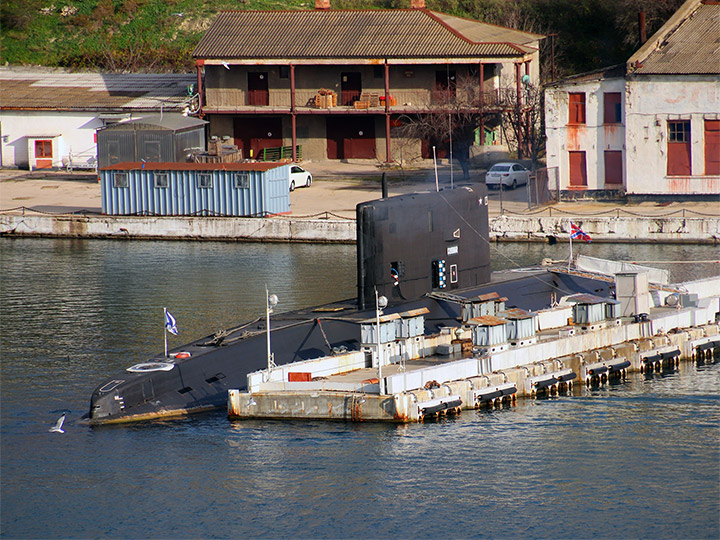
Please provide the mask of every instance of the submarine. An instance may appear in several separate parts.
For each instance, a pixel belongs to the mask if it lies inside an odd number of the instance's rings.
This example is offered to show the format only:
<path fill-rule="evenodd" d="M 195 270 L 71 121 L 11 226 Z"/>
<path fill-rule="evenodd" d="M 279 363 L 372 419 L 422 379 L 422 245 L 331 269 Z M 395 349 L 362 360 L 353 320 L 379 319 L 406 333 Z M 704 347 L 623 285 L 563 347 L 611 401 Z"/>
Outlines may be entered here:
<path fill-rule="evenodd" d="M 521 272 L 491 273 L 487 189 L 483 183 L 446 190 L 422 192 L 383 198 L 357 204 L 357 298 L 272 315 L 272 326 L 268 333 L 264 316 L 206 336 L 169 351 L 150 356 L 146 360 L 111 375 L 92 391 L 87 419 L 92 426 L 174 417 L 226 408 L 228 389 L 247 389 L 247 374 L 268 367 L 267 340 L 272 337 L 272 361 L 278 365 L 361 349 L 361 323 L 376 315 L 376 295 L 385 296 L 389 302 L 382 312 L 389 314 L 425 308 L 425 333 L 437 333 L 440 327 L 460 326 L 462 300 L 493 292 L 507 298 L 507 306 L 535 310 L 549 306 L 554 296 L 577 293 L 610 296 L 612 283 L 600 279 L 542 268 Z"/>

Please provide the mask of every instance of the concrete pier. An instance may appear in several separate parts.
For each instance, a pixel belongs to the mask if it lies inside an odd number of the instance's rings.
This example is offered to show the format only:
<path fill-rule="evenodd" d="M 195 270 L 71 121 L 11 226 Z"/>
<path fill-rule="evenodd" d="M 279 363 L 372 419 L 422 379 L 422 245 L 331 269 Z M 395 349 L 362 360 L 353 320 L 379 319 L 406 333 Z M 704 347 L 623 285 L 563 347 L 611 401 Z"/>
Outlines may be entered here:
<path fill-rule="evenodd" d="M 540 338 L 539 342 L 495 355 L 476 357 L 434 355 L 382 367 L 388 393 L 380 396 L 376 368 L 367 367 L 303 382 L 271 381 L 257 383 L 249 392 L 230 390 L 228 398 L 229 419 L 265 419 L 269 418 L 359 421 L 415 422 L 448 414 L 457 414 L 462 410 L 513 402 L 516 398 L 555 394 L 572 389 L 573 385 L 602 385 L 611 380 L 623 378 L 630 372 L 652 372 L 676 368 L 680 361 L 703 361 L 720 356 L 720 327 L 714 321 L 719 306 L 717 300 L 709 308 L 715 312 L 697 326 L 656 331 L 652 330 L 677 320 L 657 313 L 655 319 L 639 322 L 621 321 L 612 328 L 585 329 L 577 336 L 566 336 L 569 326 L 558 329 L 557 335 Z M 448 336 L 434 336 L 436 347 L 444 342 L 459 342 Z M 535 358 L 533 362 L 513 360 L 509 352 L 518 352 L 523 359 Z M 313 369 L 307 360 L 301 369 Z M 597 346 L 585 348 L 585 343 Z M 284 367 L 289 373 L 293 367 Z M 570 354 L 559 355 L 564 350 Z"/>

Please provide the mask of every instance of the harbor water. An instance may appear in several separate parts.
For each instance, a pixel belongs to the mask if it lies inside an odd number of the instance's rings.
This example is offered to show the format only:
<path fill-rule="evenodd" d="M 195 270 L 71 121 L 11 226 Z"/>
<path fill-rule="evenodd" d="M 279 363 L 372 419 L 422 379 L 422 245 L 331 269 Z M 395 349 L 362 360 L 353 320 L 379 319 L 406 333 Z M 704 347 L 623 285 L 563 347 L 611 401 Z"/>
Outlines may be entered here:
<path fill-rule="evenodd" d="M 229 422 L 222 411 L 177 420 L 98 428 L 81 424 L 92 391 L 102 379 L 163 349 L 163 307 L 176 317 L 181 335 L 169 339 L 172 347 L 264 313 L 265 286 L 279 297 L 277 312 L 355 296 L 355 246 L 64 240 L 4 238 L 0 240 L 0 538 L 720 538 L 720 364 L 681 364 L 679 371 L 631 376 L 627 381 L 542 400 L 520 400 L 516 406 L 490 411 L 471 411 L 433 423 L 400 425 L 305 422 Z M 689 246 L 574 245 L 575 252 L 617 260 L 650 261 L 668 260 L 703 261 L 717 258 L 717 247 Z M 494 269 L 535 264 L 543 258 L 566 258 L 568 245 L 505 244 L 493 249 Z M 718 271 L 717 264 L 667 264 L 673 280 L 697 279 Z M 64 411 L 67 415 L 64 434 L 47 432 Z"/>

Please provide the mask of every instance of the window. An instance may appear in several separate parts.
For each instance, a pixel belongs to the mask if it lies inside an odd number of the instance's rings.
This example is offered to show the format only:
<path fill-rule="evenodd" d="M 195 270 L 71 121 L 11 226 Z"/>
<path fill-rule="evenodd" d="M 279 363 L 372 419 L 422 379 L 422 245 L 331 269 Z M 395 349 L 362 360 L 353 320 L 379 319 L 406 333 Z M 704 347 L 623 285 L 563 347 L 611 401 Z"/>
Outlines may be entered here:
<path fill-rule="evenodd" d="M 197 179 L 197 187 L 201 189 L 212 189 L 212 175 L 209 173 L 199 173 Z"/>
<path fill-rule="evenodd" d="M 120 173 L 116 172 L 113 176 L 113 187 L 118 188 L 127 188 L 129 184 L 128 181 L 128 173 Z"/>
<path fill-rule="evenodd" d="M 373 65 L 373 74 L 374 78 L 381 79 L 379 78 L 384 78 L 384 66 L 379 65 L 375 65 L 374 67 Z"/>
<path fill-rule="evenodd" d="M 605 182 L 606 186 L 610 185 L 615 186 L 623 184 L 623 170 L 622 151 L 614 151 L 606 150 L 604 153 L 605 175 Z"/>
<path fill-rule="evenodd" d="M 667 165 L 667 176 L 684 176 L 691 175 L 691 145 L 690 120 L 673 120 L 668 122 L 668 142 Z"/>
<path fill-rule="evenodd" d="M 234 189 L 250 189 L 250 173 L 236 173 L 234 176 Z"/>
<path fill-rule="evenodd" d="M 159 189 L 168 188 L 169 184 L 169 177 L 168 173 L 154 173 L 154 187 Z"/>
<path fill-rule="evenodd" d="M 585 103 L 585 93 L 569 93 L 569 124 L 586 124 Z"/>
<path fill-rule="evenodd" d="M 622 123 L 621 100 L 621 93 L 609 92 L 604 93 L 604 124 L 618 124 Z"/>
<path fill-rule="evenodd" d="M 146 140 L 144 144 L 144 155 L 142 159 L 148 162 L 157 162 L 161 161 L 161 154 L 160 141 Z"/>
<path fill-rule="evenodd" d="M 52 140 L 35 140 L 35 158 L 52 158 Z"/>
<path fill-rule="evenodd" d="M 582 187 L 587 186 L 586 156 L 584 151 L 570 151 L 569 154 L 570 176 L 570 187 Z"/>
<path fill-rule="evenodd" d="M 289 66 L 284 65 L 279 67 L 279 78 L 281 79 L 285 79 L 289 78 L 289 70 L 290 72 Z"/>
<path fill-rule="evenodd" d="M 705 120 L 704 127 L 704 141 L 705 163 L 705 175 L 720 175 L 720 120 Z"/>

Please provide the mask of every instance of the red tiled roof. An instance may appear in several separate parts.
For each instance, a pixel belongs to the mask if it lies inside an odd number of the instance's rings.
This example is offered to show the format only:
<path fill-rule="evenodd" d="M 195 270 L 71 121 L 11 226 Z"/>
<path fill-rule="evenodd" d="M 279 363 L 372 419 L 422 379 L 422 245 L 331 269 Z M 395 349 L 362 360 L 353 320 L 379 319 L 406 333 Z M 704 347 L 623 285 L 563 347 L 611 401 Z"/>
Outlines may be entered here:
<path fill-rule="evenodd" d="M 460 18 L 424 9 L 404 10 L 225 11 L 220 13 L 193 52 L 194 57 L 202 59 L 296 59 L 346 58 L 457 58 L 499 56 L 516 57 L 533 51 L 535 43 L 541 36 Z"/>

